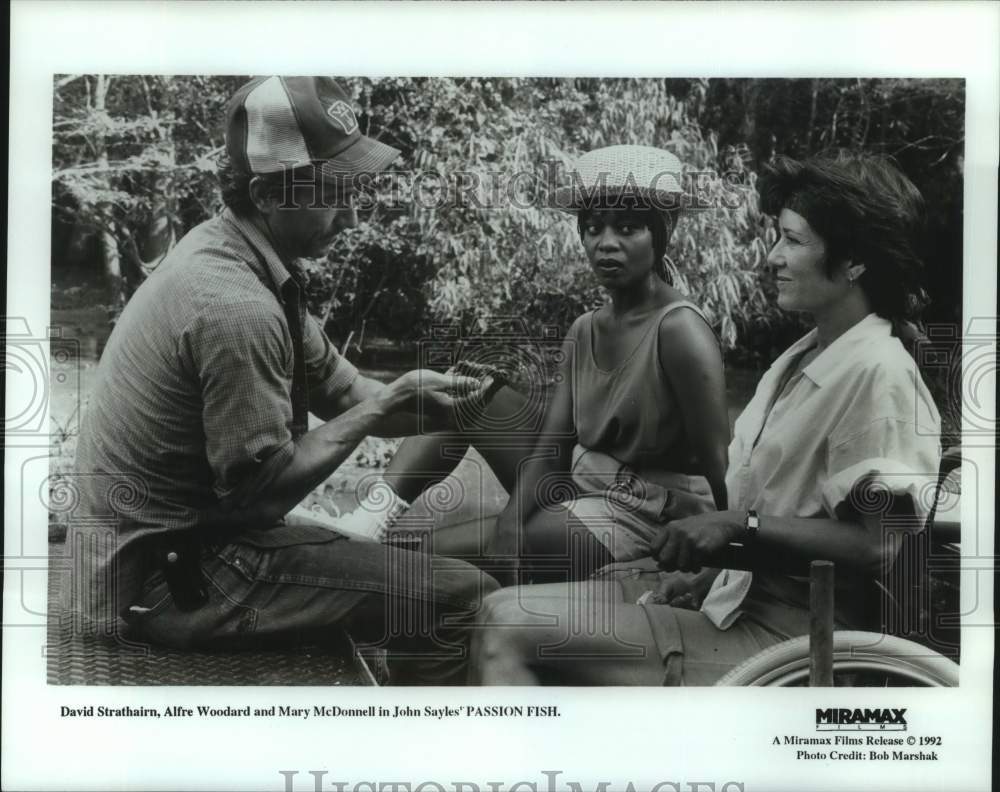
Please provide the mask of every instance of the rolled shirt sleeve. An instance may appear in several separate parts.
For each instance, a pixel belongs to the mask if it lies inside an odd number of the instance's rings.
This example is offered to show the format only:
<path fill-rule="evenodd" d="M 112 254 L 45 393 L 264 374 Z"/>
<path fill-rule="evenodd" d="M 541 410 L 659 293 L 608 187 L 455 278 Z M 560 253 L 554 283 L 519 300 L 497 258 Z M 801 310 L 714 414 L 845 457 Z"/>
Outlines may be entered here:
<path fill-rule="evenodd" d="M 349 361 L 341 356 L 322 330 L 317 320 L 311 315 L 306 316 L 303 342 L 306 361 L 306 373 L 310 399 L 315 402 L 333 400 L 349 389 L 359 374 L 357 368 Z"/>
<path fill-rule="evenodd" d="M 213 490 L 219 499 L 232 505 L 243 505 L 249 494 L 264 489 L 290 460 L 294 452 L 291 430 L 292 411 L 290 397 L 292 373 L 292 348 L 291 339 L 278 305 L 259 302 L 244 303 L 236 305 L 213 305 L 210 312 L 200 313 L 182 335 L 184 352 L 200 381 L 203 400 L 202 420 L 207 458 L 213 477 Z"/>
<path fill-rule="evenodd" d="M 828 455 L 829 477 L 822 487 L 822 500 L 826 510 L 832 517 L 846 513 L 851 515 L 880 514 L 886 511 L 894 500 L 909 497 L 917 520 L 914 527 L 919 528 L 925 524 L 934 502 L 940 458 L 938 433 L 906 420 L 884 417 L 872 421 L 859 430 L 843 438 L 831 437 Z"/>

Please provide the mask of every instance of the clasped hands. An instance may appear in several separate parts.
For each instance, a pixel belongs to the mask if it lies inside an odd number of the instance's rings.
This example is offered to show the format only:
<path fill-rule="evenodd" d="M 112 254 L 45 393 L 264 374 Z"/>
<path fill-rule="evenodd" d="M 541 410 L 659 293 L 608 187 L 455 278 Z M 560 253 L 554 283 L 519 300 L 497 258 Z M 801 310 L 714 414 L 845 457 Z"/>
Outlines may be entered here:
<path fill-rule="evenodd" d="M 671 604 L 684 604 L 697 607 L 717 573 L 713 568 L 704 570 L 704 575 L 679 574 L 701 572 L 704 564 L 711 564 L 716 556 L 732 542 L 743 535 L 746 512 L 732 510 L 703 513 L 670 521 L 661 526 L 659 533 L 650 545 L 650 556 L 636 560 L 611 563 L 598 571 L 597 575 L 629 570 L 676 572 L 661 588 L 661 592 Z M 489 551 L 500 555 L 518 557 L 518 533 L 512 514 L 505 511 L 498 521 L 498 530 Z"/>
<path fill-rule="evenodd" d="M 744 533 L 745 512 L 732 510 L 703 513 L 669 521 L 661 527 L 659 533 L 650 544 L 650 555 L 662 571 L 698 572 L 705 563 L 711 563 L 714 557 Z"/>
<path fill-rule="evenodd" d="M 623 571 L 661 572 L 658 587 L 649 601 L 694 609 L 699 608 L 719 571 L 715 567 L 702 568 L 705 563 L 711 563 L 714 556 L 743 534 L 745 516 L 742 511 L 709 512 L 673 520 L 663 525 L 658 535 L 650 544 L 650 555 L 641 559 L 611 563 L 595 573 L 601 576 Z"/>

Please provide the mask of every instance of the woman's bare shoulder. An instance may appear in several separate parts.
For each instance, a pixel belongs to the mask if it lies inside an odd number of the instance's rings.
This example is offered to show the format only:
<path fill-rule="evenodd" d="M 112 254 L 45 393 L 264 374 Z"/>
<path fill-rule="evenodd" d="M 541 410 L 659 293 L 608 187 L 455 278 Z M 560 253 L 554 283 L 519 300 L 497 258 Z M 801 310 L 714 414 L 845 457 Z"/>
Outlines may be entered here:
<path fill-rule="evenodd" d="M 717 336 L 704 314 L 693 304 L 685 300 L 673 303 L 674 308 L 663 315 L 658 328 L 660 360 L 665 364 L 680 365 L 699 361 L 721 366 L 721 350 Z"/>
<path fill-rule="evenodd" d="M 685 335 L 694 334 L 700 336 L 707 334 L 707 338 L 715 339 L 715 334 L 705 313 L 694 303 L 682 297 L 669 303 L 662 308 L 659 326 L 661 336 L 677 334 Z"/>

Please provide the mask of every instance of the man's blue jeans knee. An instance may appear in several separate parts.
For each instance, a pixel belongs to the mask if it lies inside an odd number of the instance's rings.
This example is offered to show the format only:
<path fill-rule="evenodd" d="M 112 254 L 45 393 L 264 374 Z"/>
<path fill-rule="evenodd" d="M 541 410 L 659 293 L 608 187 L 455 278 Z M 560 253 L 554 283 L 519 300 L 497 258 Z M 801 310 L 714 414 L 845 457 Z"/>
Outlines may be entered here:
<path fill-rule="evenodd" d="M 358 644 L 388 649 L 393 682 L 464 683 L 470 631 L 484 596 L 499 587 L 490 575 L 463 561 L 406 550 L 375 542 L 357 541 L 323 531 L 313 541 L 297 539 L 294 544 L 280 544 L 280 531 L 268 533 L 267 541 L 257 542 L 251 538 L 208 547 L 202 557 L 202 570 L 209 593 L 208 603 L 189 613 L 178 609 L 160 572 L 154 572 L 146 582 L 141 598 L 127 612 L 132 637 L 176 648 L 241 648 L 329 638 L 347 629 Z"/>

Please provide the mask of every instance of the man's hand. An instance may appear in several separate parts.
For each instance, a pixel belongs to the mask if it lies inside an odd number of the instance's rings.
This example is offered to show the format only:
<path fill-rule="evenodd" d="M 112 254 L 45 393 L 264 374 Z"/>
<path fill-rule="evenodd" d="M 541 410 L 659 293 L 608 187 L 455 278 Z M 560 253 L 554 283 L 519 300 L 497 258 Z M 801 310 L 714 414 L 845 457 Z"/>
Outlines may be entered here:
<path fill-rule="evenodd" d="M 441 431 L 455 428 L 455 413 L 463 404 L 476 398 L 481 387 L 481 382 L 477 378 L 453 374 L 444 374 L 425 369 L 409 371 L 387 386 L 384 397 L 390 405 L 390 411 L 414 413 L 426 420 L 427 426 L 421 427 L 426 431 Z"/>
<path fill-rule="evenodd" d="M 651 555 L 656 559 L 661 569 L 668 571 L 696 572 L 700 570 L 703 562 L 722 550 L 732 541 L 741 536 L 744 528 L 745 512 L 731 511 L 710 512 L 672 521 L 666 524 L 650 546 Z"/>

